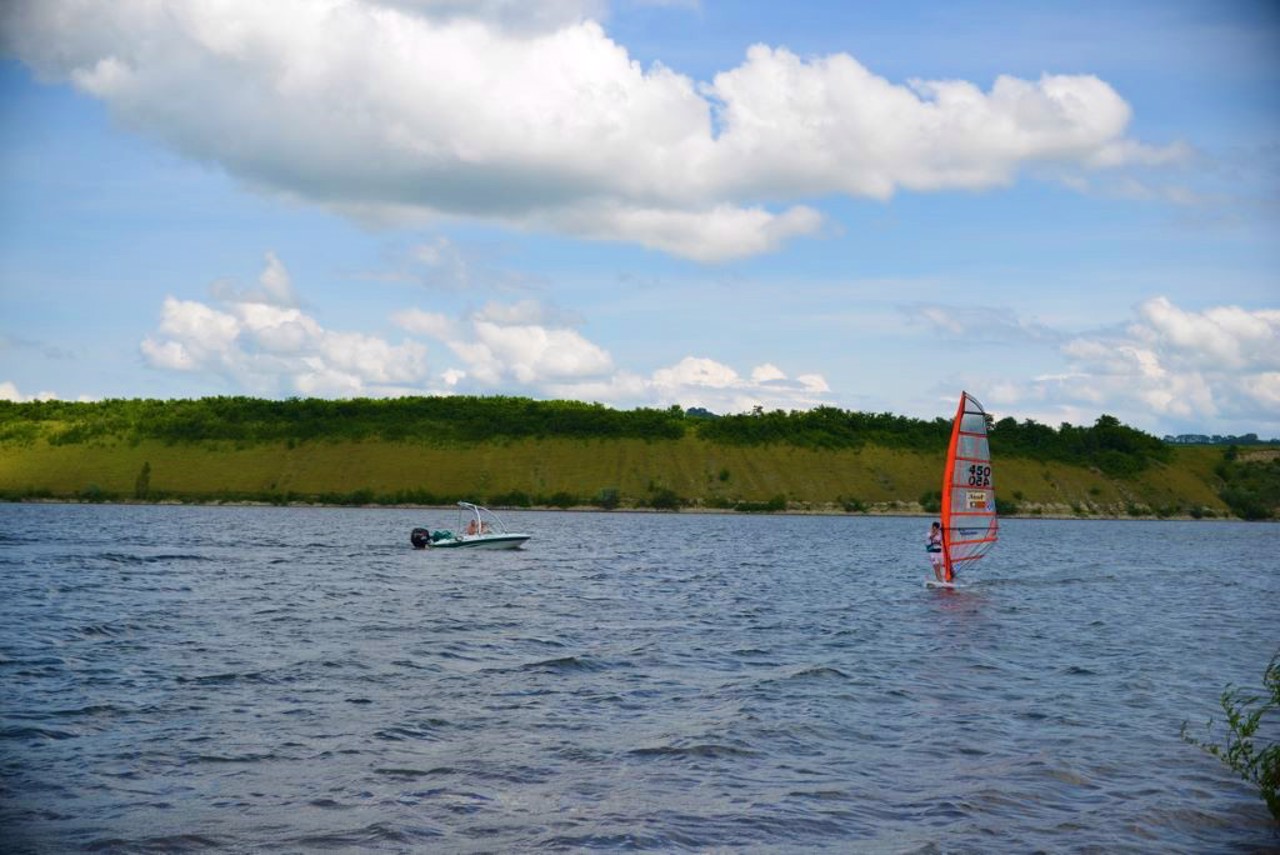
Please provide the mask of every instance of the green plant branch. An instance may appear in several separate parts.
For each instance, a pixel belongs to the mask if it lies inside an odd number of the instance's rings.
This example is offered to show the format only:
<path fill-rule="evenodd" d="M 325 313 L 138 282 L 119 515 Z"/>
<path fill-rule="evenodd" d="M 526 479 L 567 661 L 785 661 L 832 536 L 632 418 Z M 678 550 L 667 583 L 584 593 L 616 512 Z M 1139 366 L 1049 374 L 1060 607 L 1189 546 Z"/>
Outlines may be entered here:
<path fill-rule="evenodd" d="M 1263 685 L 1268 694 L 1248 694 L 1241 688 L 1229 685 L 1219 700 L 1226 716 L 1225 742 L 1217 745 L 1213 718 L 1205 725 L 1209 741 L 1201 741 L 1189 735 L 1186 721 L 1182 725 L 1181 735 L 1184 740 L 1199 747 L 1220 760 L 1243 779 L 1257 787 L 1274 819 L 1280 822 L 1280 742 L 1273 742 L 1259 748 L 1258 732 L 1266 715 L 1280 711 L 1280 650 L 1273 657 L 1263 675 Z"/>

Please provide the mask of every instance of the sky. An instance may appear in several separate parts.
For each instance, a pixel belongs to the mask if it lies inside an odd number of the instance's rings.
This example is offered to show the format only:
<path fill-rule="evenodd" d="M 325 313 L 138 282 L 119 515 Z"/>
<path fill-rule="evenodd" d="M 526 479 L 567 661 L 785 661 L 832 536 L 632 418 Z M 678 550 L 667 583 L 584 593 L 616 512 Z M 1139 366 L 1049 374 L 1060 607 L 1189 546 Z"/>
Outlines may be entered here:
<path fill-rule="evenodd" d="M 1090 426 L 1104 413 L 1157 436 L 1188 433 L 1280 437 L 1280 5 L 1272 1 L 887 2 L 734 0 L 8 0 L 0 6 L 0 399 L 190 398 L 217 395 L 330 398 L 462 394 L 581 400 L 616 407 L 702 407 L 718 413 L 828 406 L 930 419 L 949 416 L 966 389 L 996 417 Z"/>

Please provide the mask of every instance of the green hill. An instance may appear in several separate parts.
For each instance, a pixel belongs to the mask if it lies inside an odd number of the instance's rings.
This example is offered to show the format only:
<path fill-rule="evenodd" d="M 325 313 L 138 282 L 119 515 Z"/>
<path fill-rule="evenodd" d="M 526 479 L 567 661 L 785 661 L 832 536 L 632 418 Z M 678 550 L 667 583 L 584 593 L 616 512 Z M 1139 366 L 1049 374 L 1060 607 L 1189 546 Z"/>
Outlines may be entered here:
<path fill-rule="evenodd" d="M 444 504 L 465 498 L 500 506 L 584 506 L 816 511 L 925 512 L 936 508 L 947 423 L 829 409 L 799 413 L 761 413 L 718 419 L 691 417 L 676 409 L 621 412 L 594 405 L 504 398 L 420 399 L 346 402 L 223 398 L 182 401 L 0 403 L 0 498 L 33 499 L 307 502 L 354 504 Z M 1051 428 L 1006 419 L 993 425 L 992 448 L 999 463 L 998 498 L 1003 514 L 1102 516 L 1273 516 L 1280 501 L 1280 450 L 1265 445 L 1242 452 L 1211 446 L 1169 446 L 1104 416 L 1093 428 Z"/>

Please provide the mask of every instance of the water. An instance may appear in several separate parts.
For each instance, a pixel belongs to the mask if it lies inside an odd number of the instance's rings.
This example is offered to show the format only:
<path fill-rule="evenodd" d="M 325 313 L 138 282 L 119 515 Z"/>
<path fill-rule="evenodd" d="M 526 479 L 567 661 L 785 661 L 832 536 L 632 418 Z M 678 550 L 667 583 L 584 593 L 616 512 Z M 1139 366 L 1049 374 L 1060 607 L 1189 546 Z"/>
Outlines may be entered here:
<path fill-rule="evenodd" d="M 1255 687 L 1280 640 L 1273 526 L 1214 523 L 1007 520 L 998 549 L 958 592 L 924 591 L 926 519 L 533 513 L 503 515 L 535 538 L 518 553 L 416 552 L 407 543 L 413 525 L 449 526 L 448 512 L 376 510 L 0 505 L 0 829 L 5 851 L 512 852 L 516 851 L 885 852 L 1262 852 L 1280 849 L 1280 835 L 1256 792 L 1178 735 L 1184 720 L 1199 730 L 1228 682 Z"/>

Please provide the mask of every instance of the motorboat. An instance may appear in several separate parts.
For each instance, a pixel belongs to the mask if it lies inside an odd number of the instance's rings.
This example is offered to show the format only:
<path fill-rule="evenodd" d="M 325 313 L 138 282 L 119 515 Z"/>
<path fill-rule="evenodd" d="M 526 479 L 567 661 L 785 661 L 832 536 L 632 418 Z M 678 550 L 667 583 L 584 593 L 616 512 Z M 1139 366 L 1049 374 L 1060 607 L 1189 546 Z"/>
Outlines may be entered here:
<path fill-rule="evenodd" d="M 414 528 L 411 533 L 411 543 L 416 549 L 443 548 L 498 549 L 519 549 L 530 538 L 530 534 L 509 531 L 499 517 L 487 508 L 475 504 L 459 501 L 458 505 L 459 515 L 457 530 L 430 530 L 426 528 Z"/>

